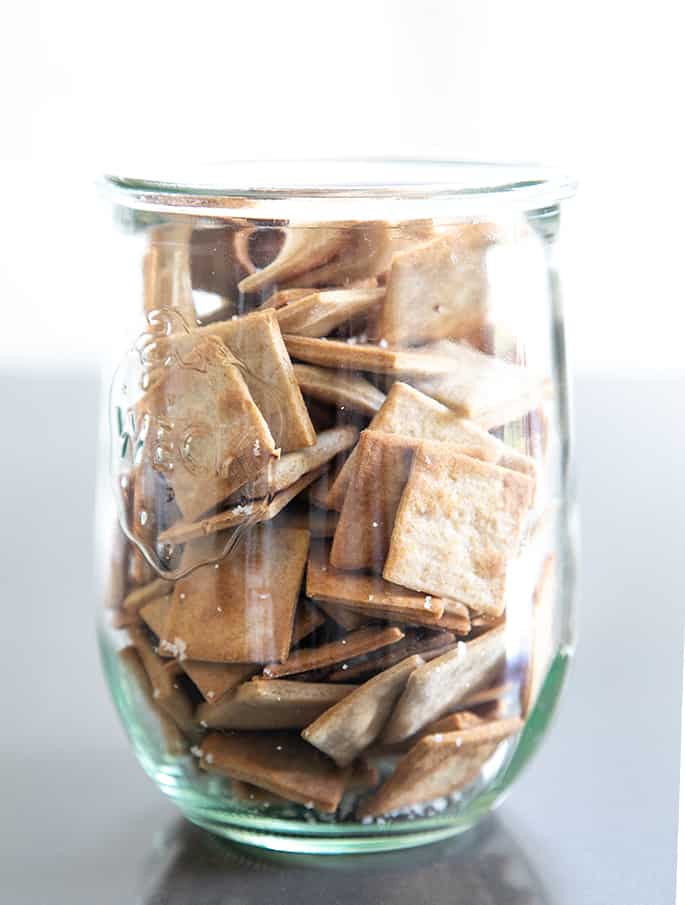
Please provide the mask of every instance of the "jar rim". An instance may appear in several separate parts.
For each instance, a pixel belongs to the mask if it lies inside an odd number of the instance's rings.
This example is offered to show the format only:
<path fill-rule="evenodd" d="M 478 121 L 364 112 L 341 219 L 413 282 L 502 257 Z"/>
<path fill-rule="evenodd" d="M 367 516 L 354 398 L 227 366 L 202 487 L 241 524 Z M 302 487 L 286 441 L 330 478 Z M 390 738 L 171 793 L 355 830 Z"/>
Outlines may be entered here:
<path fill-rule="evenodd" d="M 228 161 L 167 170 L 159 166 L 134 170 L 137 175 L 105 174 L 100 186 L 113 203 L 131 209 L 217 218 L 228 216 L 249 219 L 280 219 L 321 222 L 355 219 L 411 219 L 422 216 L 471 216 L 502 208 L 527 211 L 553 206 L 575 194 L 577 182 L 558 170 L 538 164 L 407 158 L 345 158 L 337 159 Z"/>

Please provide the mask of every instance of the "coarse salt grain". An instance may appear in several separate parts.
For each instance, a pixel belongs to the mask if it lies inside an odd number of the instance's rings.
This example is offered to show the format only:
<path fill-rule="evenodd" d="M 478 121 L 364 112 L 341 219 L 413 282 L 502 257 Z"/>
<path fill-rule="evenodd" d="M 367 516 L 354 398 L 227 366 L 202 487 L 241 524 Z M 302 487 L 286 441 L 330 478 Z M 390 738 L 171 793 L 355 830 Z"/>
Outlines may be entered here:
<path fill-rule="evenodd" d="M 381 338 L 379 342 L 379 346 L 384 349 L 388 347 L 388 342 L 385 338 Z"/>
<path fill-rule="evenodd" d="M 214 761 L 214 755 L 210 752 L 205 755 L 205 760 L 208 764 L 212 764 Z"/>
<path fill-rule="evenodd" d="M 215 696 L 215 692 L 212 690 L 208 690 L 206 694 L 207 694 L 207 698 L 210 700 L 214 698 Z"/>
<path fill-rule="evenodd" d="M 200 720 L 200 724 L 202 728 L 207 728 L 208 726 L 207 722 L 204 720 Z"/>
<path fill-rule="evenodd" d="M 154 688 L 153 691 L 153 696 L 154 700 L 159 698 L 161 693 L 159 688 Z"/>
<path fill-rule="evenodd" d="M 372 521 L 372 526 L 373 528 L 377 528 L 379 525 L 380 524 L 376 521 Z"/>
<path fill-rule="evenodd" d="M 197 746 L 193 745 L 190 749 L 190 752 L 193 756 L 197 758 L 201 758 L 202 756 L 202 750 Z"/>

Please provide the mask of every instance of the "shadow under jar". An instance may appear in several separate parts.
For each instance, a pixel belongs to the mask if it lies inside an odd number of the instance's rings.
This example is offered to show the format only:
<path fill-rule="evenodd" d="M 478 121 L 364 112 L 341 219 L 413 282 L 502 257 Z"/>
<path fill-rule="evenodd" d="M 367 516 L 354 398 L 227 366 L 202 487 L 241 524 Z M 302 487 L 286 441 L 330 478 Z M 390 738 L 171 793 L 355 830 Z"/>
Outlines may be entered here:
<path fill-rule="evenodd" d="M 109 454 L 103 458 L 99 512 L 102 576 L 99 634 L 105 670 L 119 713 L 142 766 L 191 821 L 232 839 L 286 851 L 347 852 L 392 849 L 434 841 L 467 829 L 497 803 L 535 750 L 556 705 L 571 649 L 574 566 L 565 354 L 556 259 L 560 202 L 574 186 L 545 170 L 487 164 L 346 162 L 228 165 L 168 181 L 107 177 L 103 186 L 115 212 L 110 261 L 112 363 L 108 371 Z"/>

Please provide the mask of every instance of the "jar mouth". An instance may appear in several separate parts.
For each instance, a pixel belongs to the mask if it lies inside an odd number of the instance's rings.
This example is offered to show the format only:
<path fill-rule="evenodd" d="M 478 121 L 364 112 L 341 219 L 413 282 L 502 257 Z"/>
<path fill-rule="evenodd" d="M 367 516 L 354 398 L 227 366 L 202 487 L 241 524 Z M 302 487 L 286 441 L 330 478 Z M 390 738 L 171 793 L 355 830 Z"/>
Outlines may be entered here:
<path fill-rule="evenodd" d="M 577 182 L 559 171 L 538 164 L 391 158 L 348 158 L 340 159 L 245 161 L 222 162 L 170 170 L 158 166 L 139 169 L 136 175 L 108 174 L 101 180 L 105 193 L 116 204 L 132 209 L 216 217 L 236 215 L 248 219 L 280 219 L 322 222 L 350 219 L 409 219 L 420 216 L 475 216 L 497 207 L 526 211 L 552 206 L 574 194 Z"/>

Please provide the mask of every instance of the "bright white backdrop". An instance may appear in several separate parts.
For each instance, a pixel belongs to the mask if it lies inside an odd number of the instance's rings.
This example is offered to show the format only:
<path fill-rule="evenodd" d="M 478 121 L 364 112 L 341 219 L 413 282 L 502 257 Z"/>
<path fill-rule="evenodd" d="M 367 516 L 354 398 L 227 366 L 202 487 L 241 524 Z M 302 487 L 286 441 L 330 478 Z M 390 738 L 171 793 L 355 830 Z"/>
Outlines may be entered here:
<path fill-rule="evenodd" d="M 57 3 L 23 0 L 0 29 L 0 79 L 3 86 L 2 193 L 0 288 L 4 326 L 0 333 L 0 366 L 93 366 L 98 356 L 98 287 L 107 277 L 96 264 L 93 180 L 98 172 L 137 159 L 153 160 L 386 154 L 542 161 L 559 165 L 581 178 L 581 192 L 568 206 L 565 224 L 566 294 L 572 355 L 578 367 L 597 369 L 662 369 L 682 366 L 682 334 L 685 324 L 682 267 L 682 145 L 679 134 L 684 76 L 677 3 L 661 0 L 644 5 L 552 0 L 449 2 L 445 0 L 349 0 L 344 4 L 302 2 L 119 2 L 110 6 L 78 0 Z"/>

